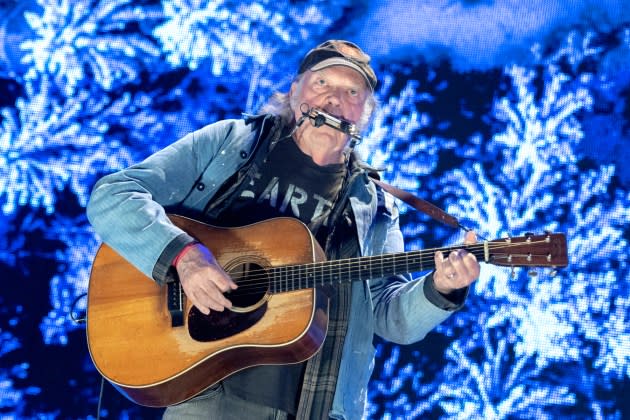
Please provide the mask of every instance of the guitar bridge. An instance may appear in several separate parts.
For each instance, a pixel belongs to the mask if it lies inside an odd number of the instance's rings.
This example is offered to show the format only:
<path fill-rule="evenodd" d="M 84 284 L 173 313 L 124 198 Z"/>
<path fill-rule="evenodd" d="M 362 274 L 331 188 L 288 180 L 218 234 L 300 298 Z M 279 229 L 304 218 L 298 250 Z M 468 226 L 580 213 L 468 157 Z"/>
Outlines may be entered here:
<path fill-rule="evenodd" d="M 184 325 L 183 308 L 183 295 L 181 286 L 178 280 L 174 282 L 167 283 L 167 297 L 168 307 L 169 313 L 171 317 L 171 327 L 179 327 Z"/>

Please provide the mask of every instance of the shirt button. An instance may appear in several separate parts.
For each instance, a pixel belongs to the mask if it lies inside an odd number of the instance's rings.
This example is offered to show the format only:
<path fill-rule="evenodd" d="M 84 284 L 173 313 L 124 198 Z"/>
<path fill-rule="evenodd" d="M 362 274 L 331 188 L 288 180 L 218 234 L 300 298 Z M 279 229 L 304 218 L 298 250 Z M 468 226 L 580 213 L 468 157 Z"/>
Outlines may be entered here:
<path fill-rule="evenodd" d="M 196 187 L 199 191 L 203 191 L 205 188 L 205 184 L 201 182 L 198 182 L 196 186 Z"/>
<path fill-rule="evenodd" d="M 241 158 L 245 159 L 245 157 L 246 159 L 248 155 L 246 151 L 242 150 L 241 152 L 240 150 L 240 154 Z"/>

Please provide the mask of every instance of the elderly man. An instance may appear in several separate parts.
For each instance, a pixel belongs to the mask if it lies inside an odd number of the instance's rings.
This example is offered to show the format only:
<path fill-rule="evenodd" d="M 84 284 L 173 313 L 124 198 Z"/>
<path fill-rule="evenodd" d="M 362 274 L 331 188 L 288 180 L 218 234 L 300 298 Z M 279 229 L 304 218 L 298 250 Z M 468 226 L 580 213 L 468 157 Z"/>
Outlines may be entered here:
<path fill-rule="evenodd" d="M 306 224 L 330 260 L 398 252 L 404 248 L 398 220 L 398 211 L 391 196 L 371 180 L 377 175 L 352 152 L 353 137 L 345 127 L 364 128 L 375 106 L 374 90 L 378 82 L 367 55 L 353 43 L 335 40 L 324 42 L 306 54 L 288 93 L 276 93 L 257 115 L 214 123 L 190 134 L 137 165 L 103 178 L 95 186 L 88 208 L 88 217 L 101 238 L 140 270 L 161 285 L 178 278 L 187 298 L 203 314 L 231 310 L 230 294 L 240 287 L 220 266 L 209 249 L 169 221 L 167 213 L 179 213 L 213 225 L 228 227 L 242 226 L 279 216 L 295 217 Z M 357 419 L 362 416 L 374 353 L 372 342 L 374 333 L 396 343 L 415 343 L 462 305 L 469 285 L 479 276 L 479 265 L 473 255 L 461 250 L 446 256 L 436 252 L 434 272 L 414 281 L 406 274 L 336 285 L 325 290 L 330 299 L 329 324 L 324 344 L 312 358 L 301 363 L 250 367 L 233 374 L 187 401 L 167 408 L 164 418 L 258 419 L 309 418 Z M 466 241 L 475 241 L 474 234 L 468 233 Z M 323 116 L 319 123 L 311 116 L 315 114 Z"/>

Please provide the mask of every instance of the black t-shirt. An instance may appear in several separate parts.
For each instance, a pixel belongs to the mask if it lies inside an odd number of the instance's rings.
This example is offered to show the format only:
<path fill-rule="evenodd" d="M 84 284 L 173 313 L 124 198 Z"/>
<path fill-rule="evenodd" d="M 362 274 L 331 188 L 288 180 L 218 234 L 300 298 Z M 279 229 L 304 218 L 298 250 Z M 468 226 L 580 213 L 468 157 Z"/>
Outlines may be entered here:
<path fill-rule="evenodd" d="M 319 166 L 307 155 L 303 153 L 292 139 L 285 139 L 276 145 L 258 172 L 253 174 L 237 191 L 238 195 L 232 202 L 229 208 L 217 217 L 217 224 L 228 227 L 241 226 L 279 216 L 288 216 L 297 218 L 309 226 L 317 225 L 318 219 L 326 216 L 333 205 L 346 171 L 346 165 L 342 163 Z"/>
<path fill-rule="evenodd" d="M 319 166 L 307 155 L 303 153 L 292 139 L 285 139 L 276 145 L 261 168 L 248 179 L 237 189 L 230 205 L 214 220 L 208 221 L 214 224 L 227 227 L 241 226 L 275 217 L 283 216 L 296 217 L 306 224 L 317 236 L 321 246 L 328 230 L 327 217 L 339 193 L 346 171 L 346 165 L 342 163 L 323 166 Z M 243 370 L 225 379 L 223 383 L 227 392 L 256 403 L 280 409 L 294 415 L 296 414 L 300 387 L 305 363 L 275 366 L 259 366 Z"/>

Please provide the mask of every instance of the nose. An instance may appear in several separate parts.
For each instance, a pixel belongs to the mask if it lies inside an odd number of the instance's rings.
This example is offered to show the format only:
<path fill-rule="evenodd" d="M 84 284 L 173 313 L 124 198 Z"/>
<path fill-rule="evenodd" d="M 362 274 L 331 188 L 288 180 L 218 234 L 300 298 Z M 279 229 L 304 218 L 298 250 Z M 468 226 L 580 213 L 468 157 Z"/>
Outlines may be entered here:
<path fill-rule="evenodd" d="M 341 93 L 339 89 L 335 88 L 330 90 L 328 95 L 326 98 L 326 104 L 335 108 L 340 107 L 341 105 Z"/>

